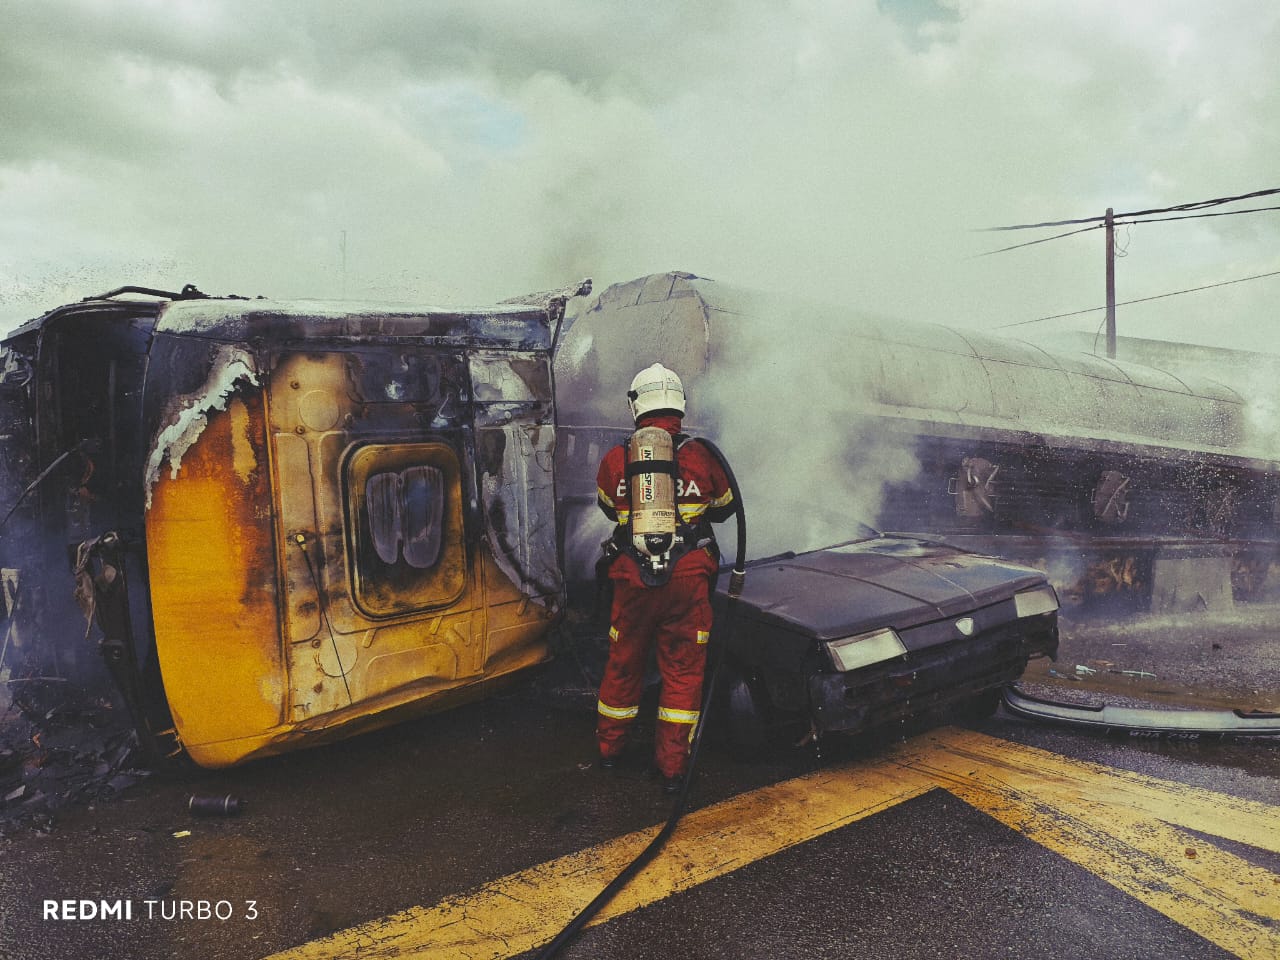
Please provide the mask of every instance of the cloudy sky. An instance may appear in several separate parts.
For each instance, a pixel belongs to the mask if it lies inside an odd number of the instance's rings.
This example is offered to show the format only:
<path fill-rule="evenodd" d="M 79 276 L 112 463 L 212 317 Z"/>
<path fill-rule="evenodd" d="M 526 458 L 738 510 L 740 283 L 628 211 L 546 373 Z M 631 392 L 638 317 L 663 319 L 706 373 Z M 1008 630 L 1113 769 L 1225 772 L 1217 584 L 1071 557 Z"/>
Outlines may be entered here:
<path fill-rule="evenodd" d="M 1104 243 L 1098 230 L 990 257 L 977 253 L 1062 232 L 980 233 L 976 228 L 1156 208 L 1280 187 L 1280 7 L 1271 0 L 1043 0 L 705 0 L 699 4 L 429 0 L 356 4 L 326 0 L 0 0 L 0 329 L 62 303 L 126 283 L 276 297 L 350 297 L 476 304 L 594 276 L 598 285 L 668 268 L 846 302 L 876 313 L 987 329 L 1102 304 Z M 1280 211 L 1121 227 L 1117 287 L 1121 302 L 1280 270 Z M 1280 351 L 1280 275 L 1120 308 L 1120 333 Z M 1100 312 L 1017 328 L 1020 333 L 1097 330 Z M 1280 205 L 1276 196 L 1220 210 Z"/>

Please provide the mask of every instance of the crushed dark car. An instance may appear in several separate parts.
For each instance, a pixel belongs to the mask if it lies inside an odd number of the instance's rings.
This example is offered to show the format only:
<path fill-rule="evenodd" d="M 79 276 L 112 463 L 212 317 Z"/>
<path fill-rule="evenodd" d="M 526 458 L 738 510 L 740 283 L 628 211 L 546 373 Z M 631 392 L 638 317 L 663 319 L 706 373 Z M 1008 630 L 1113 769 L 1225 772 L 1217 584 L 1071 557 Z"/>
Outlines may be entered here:
<path fill-rule="evenodd" d="M 769 743 L 772 733 L 799 723 L 814 737 L 830 732 L 856 733 L 915 717 L 959 709 L 976 715 L 994 712 L 1005 686 L 1021 677 L 1030 658 L 1056 655 L 1058 597 L 1042 571 L 911 535 L 873 534 L 862 539 L 801 553 L 788 553 L 751 562 L 731 632 L 723 637 L 727 678 L 725 699 L 732 741 L 740 748 L 753 749 Z M 726 596 L 722 586 L 718 598 L 723 611 Z"/>

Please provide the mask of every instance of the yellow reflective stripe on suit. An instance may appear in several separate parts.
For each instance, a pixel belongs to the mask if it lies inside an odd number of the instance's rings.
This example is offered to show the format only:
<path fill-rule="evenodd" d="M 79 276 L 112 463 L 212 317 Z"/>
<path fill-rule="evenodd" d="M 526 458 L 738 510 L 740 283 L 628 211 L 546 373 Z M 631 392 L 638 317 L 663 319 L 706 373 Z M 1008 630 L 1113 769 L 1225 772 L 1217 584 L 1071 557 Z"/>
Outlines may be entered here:
<path fill-rule="evenodd" d="M 598 701 L 598 712 L 602 715 L 610 718 L 619 720 L 632 719 L 638 716 L 639 706 L 623 707 L 615 707 L 607 704 L 602 701 Z"/>
<path fill-rule="evenodd" d="M 682 520 L 688 522 L 701 516 L 707 510 L 707 504 L 698 502 L 700 503 L 691 503 L 679 504 L 679 512 Z"/>
<path fill-rule="evenodd" d="M 659 707 L 657 714 L 658 720 L 682 724 L 697 724 L 700 715 L 700 711 L 687 710 L 681 710 L 663 707 Z"/>

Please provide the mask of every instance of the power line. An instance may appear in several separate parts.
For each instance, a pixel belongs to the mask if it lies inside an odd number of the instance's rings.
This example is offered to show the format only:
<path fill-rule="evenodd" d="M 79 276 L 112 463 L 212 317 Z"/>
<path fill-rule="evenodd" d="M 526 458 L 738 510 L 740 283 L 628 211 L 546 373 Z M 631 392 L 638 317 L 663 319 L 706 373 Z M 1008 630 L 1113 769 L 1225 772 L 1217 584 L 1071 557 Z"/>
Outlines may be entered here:
<path fill-rule="evenodd" d="M 1261 212 L 1280 211 L 1280 206 L 1268 207 L 1210 213 L 1189 214 L 1184 216 L 1160 217 L 1122 221 L 1120 217 L 1142 216 L 1140 213 L 1113 216 L 1113 226 L 1121 226 L 1201 218 L 1231 216 Z M 1028 242 L 997 249 L 974 255 L 971 260 L 1071 236 L 1105 227 L 1105 222 L 1099 222 L 1079 229 Z M 1018 229 L 1016 226 L 1007 228 L 986 228 L 986 230 Z M 1106 221 L 1105 217 L 1095 219 Z"/>
<path fill-rule="evenodd" d="M 1280 210 L 1280 206 L 1271 206 L 1273 207 L 1253 208 L 1243 210 L 1196 214 L 1192 214 L 1185 216 L 1166 217 L 1124 221 L 1128 224 L 1135 224 L 1161 222 L 1190 219 L 1227 216 Z"/>
<path fill-rule="evenodd" d="M 1106 229 L 1106 306 L 1001 325 L 996 330 L 1105 310 L 1104 322 L 1107 334 L 1107 356 L 1114 358 L 1116 341 L 1115 312 L 1117 306 L 1136 304 L 1276 275 L 1279 271 L 1131 300 L 1117 304 L 1115 298 L 1114 271 L 1117 254 L 1114 229 L 1117 224 L 1130 227 L 1134 224 L 1263 212 L 1280 209 L 1280 206 L 1208 213 L 1194 212 L 1235 202 L 1280 194 L 1280 188 L 1270 188 L 1237 195 L 1117 214 L 1108 206 L 1104 216 L 986 228 L 987 231 L 1007 231 L 1080 225 L 1080 229 L 1029 243 L 1011 245 L 982 256 L 1005 252 L 1036 243 L 1059 239 L 1102 226 Z M 1156 216 L 1162 214 L 1181 214 L 1167 217 Z"/>
<path fill-rule="evenodd" d="M 972 259 L 988 256 L 1050 241 L 1102 228 L 1104 224 L 1098 224 L 1061 234 L 990 251 L 975 255 Z"/>
<path fill-rule="evenodd" d="M 1224 197 L 1175 205 L 1170 207 L 1149 209 L 1129 212 L 1114 215 L 1114 219 L 1191 211 L 1243 200 L 1280 194 L 1280 188 L 1272 188 L 1229 197 Z M 1097 223 L 1104 221 L 1106 217 L 1093 217 L 984 228 L 980 228 L 980 232 L 990 232 L 1042 228 Z"/>
<path fill-rule="evenodd" d="M 1121 302 L 1116 306 L 1147 302 L 1179 295 L 1258 279 L 1280 275 L 1280 270 L 1232 280 L 1131 300 Z M 1091 313 L 1106 309 L 1105 305 L 1025 321 L 999 325 L 990 329 L 1003 329 L 1020 326 Z"/>

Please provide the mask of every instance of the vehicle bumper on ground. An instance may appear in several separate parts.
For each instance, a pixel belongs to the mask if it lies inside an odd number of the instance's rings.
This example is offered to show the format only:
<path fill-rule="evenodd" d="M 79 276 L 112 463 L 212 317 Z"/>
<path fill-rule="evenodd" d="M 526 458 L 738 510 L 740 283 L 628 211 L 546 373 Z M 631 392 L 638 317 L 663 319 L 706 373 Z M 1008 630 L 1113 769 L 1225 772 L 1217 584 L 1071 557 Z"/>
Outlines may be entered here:
<path fill-rule="evenodd" d="M 1280 714 L 1257 711 L 1190 709 L 1167 709 L 1120 706 L 1108 704 L 1076 704 L 1059 702 L 1033 697 L 1014 687 L 1004 690 L 1003 702 L 1006 708 L 1016 716 L 1048 722 L 1096 729 L 1104 731 L 1122 731 L 1183 737 L 1214 736 L 1280 736 Z"/>

